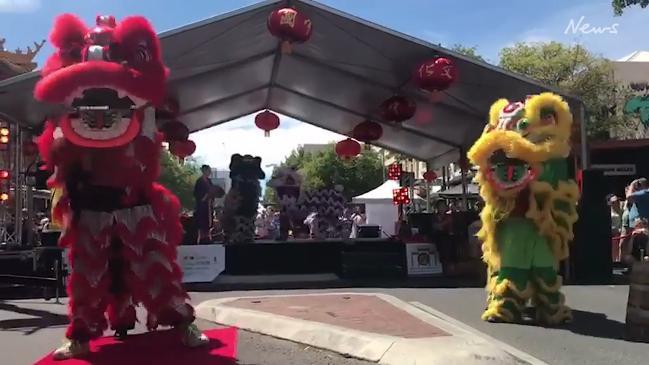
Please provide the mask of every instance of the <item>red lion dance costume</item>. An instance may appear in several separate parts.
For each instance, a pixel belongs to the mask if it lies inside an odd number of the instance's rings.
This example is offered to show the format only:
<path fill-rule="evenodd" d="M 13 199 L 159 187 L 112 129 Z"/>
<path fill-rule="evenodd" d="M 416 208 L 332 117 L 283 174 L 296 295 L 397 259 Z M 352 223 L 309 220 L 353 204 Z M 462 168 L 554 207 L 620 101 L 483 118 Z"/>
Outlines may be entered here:
<path fill-rule="evenodd" d="M 67 114 L 48 120 L 39 144 L 41 154 L 53 173 L 48 184 L 62 194 L 54 207 L 53 218 L 63 223 L 64 231 L 59 244 L 70 249 L 71 274 L 68 288 L 70 324 L 65 335 L 70 341 L 54 352 L 55 360 L 81 356 L 89 351 L 89 341 L 100 336 L 108 326 L 105 314 L 117 335 L 125 335 L 136 321 L 134 304 L 141 303 L 148 310 L 147 326 L 151 331 L 159 325 L 179 328 L 181 340 L 190 347 L 206 344 L 207 338 L 194 326 L 194 311 L 181 284 L 181 271 L 176 262 L 176 247 L 181 241 L 182 229 L 179 219 L 180 204 L 173 194 L 155 182 L 158 176 L 162 137 L 156 130 L 154 105 L 160 105 L 165 96 L 165 86 L 168 72 L 162 62 L 159 40 L 148 21 L 141 17 L 128 17 L 116 25 L 114 17 L 98 16 L 96 28 L 90 29 L 77 17 L 66 14 L 57 18 L 50 39 L 57 51 L 48 59 L 34 93 L 37 100 L 68 106 Z"/>

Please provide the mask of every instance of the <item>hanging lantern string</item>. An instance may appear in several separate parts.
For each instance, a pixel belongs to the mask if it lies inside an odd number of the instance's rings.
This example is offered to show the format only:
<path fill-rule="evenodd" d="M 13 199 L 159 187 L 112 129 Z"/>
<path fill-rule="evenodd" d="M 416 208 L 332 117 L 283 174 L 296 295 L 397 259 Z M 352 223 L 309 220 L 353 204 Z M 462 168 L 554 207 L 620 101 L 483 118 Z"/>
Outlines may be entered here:
<path fill-rule="evenodd" d="M 284 41 L 280 41 L 281 43 L 280 47 L 281 49 L 281 53 L 284 54 L 292 54 L 292 45 L 290 41 L 282 40 Z"/>

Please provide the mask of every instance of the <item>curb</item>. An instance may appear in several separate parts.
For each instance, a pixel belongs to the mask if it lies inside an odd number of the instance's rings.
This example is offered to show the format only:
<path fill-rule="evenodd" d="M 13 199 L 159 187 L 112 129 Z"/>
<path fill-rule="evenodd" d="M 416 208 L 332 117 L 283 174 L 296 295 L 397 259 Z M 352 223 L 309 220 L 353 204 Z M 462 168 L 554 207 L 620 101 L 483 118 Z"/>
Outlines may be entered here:
<path fill-rule="evenodd" d="M 449 322 L 448 317 L 424 306 L 418 307 L 391 296 L 378 293 L 328 293 L 316 294 L 265 296 L 251 296 L 210 300 L 203 302 L 196 307 L 196 316 L 201 319 L 303 344 L 339 353 L 343 355 L 378 363 L 382 365 L 453 364 L 474 365 L 492 364 L 507 365 L 547 365 L 539 360 L 481 334 L 454 320 Z M 368 295 L 375 296 L 403 310 L 421 320 L 442 329 L 451 335 L 441 337 L 409 339 L 359 331 L 336 326 L 257 311 L 226 306 L 223 304 L 236 300 L 250 298 L 308 296 L 312 295 Z"/>

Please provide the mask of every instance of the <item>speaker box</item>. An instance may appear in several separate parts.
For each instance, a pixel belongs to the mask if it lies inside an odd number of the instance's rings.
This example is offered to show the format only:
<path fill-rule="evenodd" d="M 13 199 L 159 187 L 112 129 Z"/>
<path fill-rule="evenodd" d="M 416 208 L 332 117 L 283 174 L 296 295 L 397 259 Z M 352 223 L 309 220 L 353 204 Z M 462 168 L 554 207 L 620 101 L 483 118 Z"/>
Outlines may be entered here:
<path fill-rule="evenodd" d="M 612 266 L 611 247 L 612 241 L 610 209 L 606 201 L 606 197 L 609 192 L 608 184 L 602 171 L 590 170 L 583 170 L 583 186 L 581 198 L 577 210 L 580 217 L 575 226 L 575 240 L 571 249 L 571 261 L 573 269 L 573 277 L 576 282 L 582 284 L 602 284 L 609 283 L 612 277 Z"/>

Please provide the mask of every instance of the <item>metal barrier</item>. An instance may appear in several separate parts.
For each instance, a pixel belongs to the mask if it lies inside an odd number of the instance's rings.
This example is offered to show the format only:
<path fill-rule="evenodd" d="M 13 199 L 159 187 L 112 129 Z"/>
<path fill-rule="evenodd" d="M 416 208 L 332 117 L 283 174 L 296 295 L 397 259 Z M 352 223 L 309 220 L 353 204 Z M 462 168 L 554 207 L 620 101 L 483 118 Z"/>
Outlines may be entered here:
<path fill-rule="evenodd" d="M 33 275 L 24 275 L 0 274 L 0 283 L 6 284 L 21 285 L 29 287 L 38 287 L 46 289 L 53 289 L 56 304 L 61 303 L 60 298 L 65 289 L 65 280 L 66 272 L 63 267 L 63 262 L 62 258 L 63 250 L 55 247 L 44 247 L 32 250 L 33 264 Z M 49 299 L 46 295 L 44 299 Z"/>

